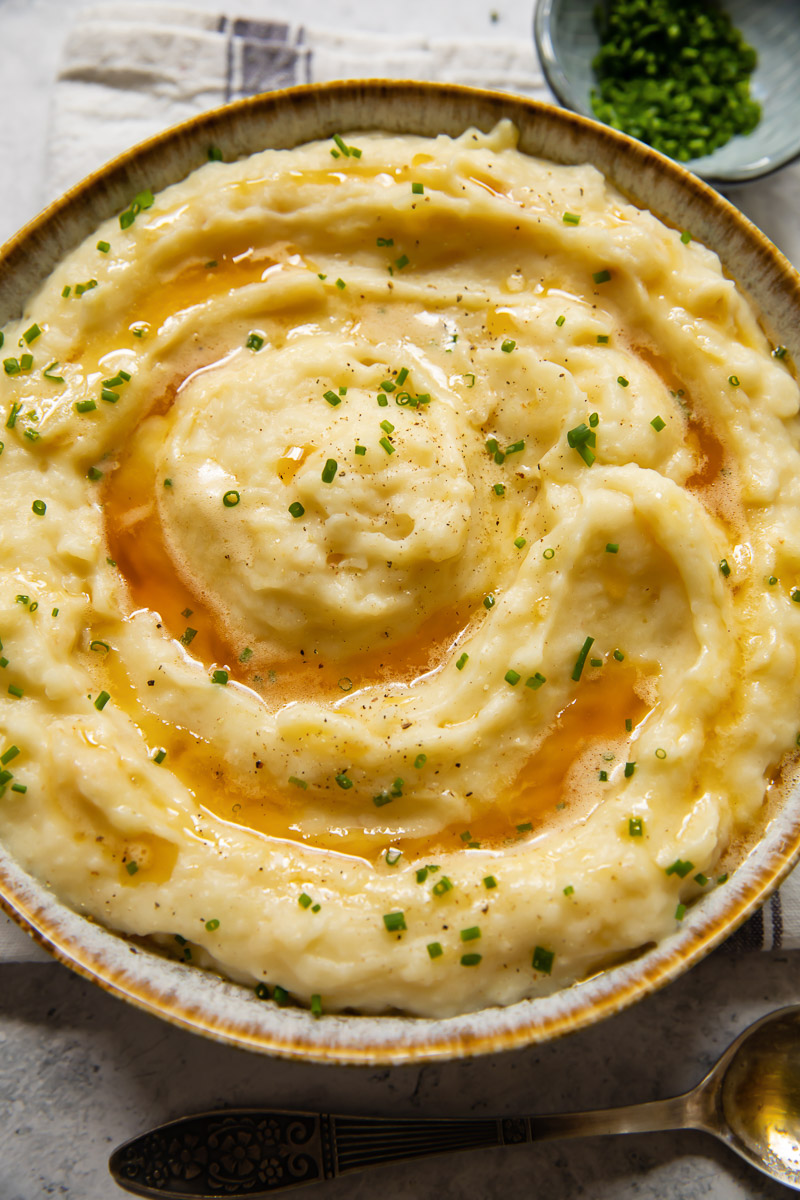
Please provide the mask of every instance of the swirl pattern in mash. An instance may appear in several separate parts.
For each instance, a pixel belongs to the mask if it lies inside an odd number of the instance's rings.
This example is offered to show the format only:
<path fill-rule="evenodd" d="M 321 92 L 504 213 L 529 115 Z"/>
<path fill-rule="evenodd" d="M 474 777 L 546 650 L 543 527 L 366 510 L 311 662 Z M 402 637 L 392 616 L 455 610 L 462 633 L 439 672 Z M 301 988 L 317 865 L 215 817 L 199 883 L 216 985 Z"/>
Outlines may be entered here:
<path fill-rule="evenodd" d="M 518 154 L 511 125 L 430 140 L 365 134 L 300 147 L 207 166 L 153 199 L 147 192 L 63 261 L 6 336 L 4 473 L 8 497 L 2 540 L 3 789 L 0 830 L 12 853 L 70 904 L 125 933 L 155 938 L 180 957 L 329 1009 L 445 1015 L 559 988 L 675 929 L 687 906 L 715 885 L 733 846 L 757 831 L 796 742 L 800 635 L 800 469 L 797 382 L 713 253 L 624 200 L 592 167 L 559 167 Z"/>

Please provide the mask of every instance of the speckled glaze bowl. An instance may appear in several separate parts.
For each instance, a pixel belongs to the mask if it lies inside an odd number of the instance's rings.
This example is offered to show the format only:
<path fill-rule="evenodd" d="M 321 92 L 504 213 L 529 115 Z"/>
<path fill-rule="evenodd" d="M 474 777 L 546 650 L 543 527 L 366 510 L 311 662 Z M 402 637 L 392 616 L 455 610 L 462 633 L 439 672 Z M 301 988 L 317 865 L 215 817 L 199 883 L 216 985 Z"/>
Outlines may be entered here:
<path fill-rule="evenodd" d="M 563 163 L 591 162 L 631 199 L 711 247 L 759 310 L 767 336 L 786 345 L 794 361 L 800 361 L 800 277 L 775 247 L 731 205 L 693 175 L 642 145 L 588 119 L 530 101 L 451 85 L 368 81 L 335 83 L 271 93 L 216 110 L 158 136 L 113 161 L 48 208 L 0 250 L 0 324 L 20 313 L 25 301 L 64 256 L 106 218 L 126 208 L 130 196 L 146 188 L 161 189 L 206 162 L 208 145 L 219 146 L 227 160 L 269 147 L 289 147 L 342 130 L 378 129 L 427 135 L 456 134 L 473 125 L 487 131 L 501 118 L 513 119 L 520 131 L 520 150 Z M 696 904 L 675 933 L 631 959 L 548 997 L 438 1020 L 387 1016 L 330 1015 L 316 1021 L 308 1011 L 259 1000 L 252 990 L 162 956 L 78 916 L 27 874 L 0 847 L 0 905 L 62 962 L 116 995 L 175 1024 L 242 1048 L 317 1062 L 368 1064 L 419 1062 L 492 1052 L 553 1038 L 613 1014 L 678 976 L 729 935 L 775 888 L 800 855 L 800 787 L 774 815 L 729 882 Z"/>

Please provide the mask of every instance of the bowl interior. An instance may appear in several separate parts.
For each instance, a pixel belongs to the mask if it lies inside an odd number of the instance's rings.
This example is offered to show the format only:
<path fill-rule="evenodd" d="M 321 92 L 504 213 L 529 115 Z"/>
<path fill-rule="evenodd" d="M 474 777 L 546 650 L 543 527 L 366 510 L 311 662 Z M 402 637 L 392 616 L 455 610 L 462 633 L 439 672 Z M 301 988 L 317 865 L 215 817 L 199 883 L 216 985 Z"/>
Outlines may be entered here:
<path fill-rule="evenodd" d="M 630 197 L 678 228 L 686 228 L 720 255 L 728 271 L 751 296 L 768 334 L 787 346 L 795 361 L 800 360 L 800 277 L 747 219 L 697 178 L 646 147 L 596 123 L 548 105 L 452 85 L 367 81 L 319 85 L 263 95 L 208 113 L 159 136 L 120 157 L 55 203 L 0 251 L 0 322 L 20 312 L 29 296 L 59 260 L 104 218 L 125 209 L 131 196 L 146 187 L 164 188 L 207 160 L 208 145 L 219 146 L 228 160 L 267 147 L 292 146 L 340 131 L 373 129 L 422 134 L 459 134 L 472 125 L 488 131 L 503 117 L 517 123 L 522 151 L 563 163 L 593 163 Z M 691 909 L 679 931 L 634 959 L 554 995 L 444 1020 L 340 1015 L 315 1021 L 308 1012 L 258 1000 L 252 991 L 162 956 L 85 921 L 23 872 L 0 847 L 0 903 L 61 960 L 119 996 L 174 1023 L 240 1047 L 321 1062 L 384 1063 L 437 1059 L 508 1049 L 563 1034 L 620 1010 L 683 972 L 736 928 L 782 879 L 800 852 L 800 791 L 794 791 L 728 884 Z"/>
<path fill-rule="evenodd" d="M 709 155 L 690 160 L 685 166 L 706 180 L 722 183 L 747 182 L 785 165 L 800 153 L 800 78 L 796 65 L 800 56 L 800 11 L 795 0 L 764 0 L 756 6 L 748 0 L 726 0 L 724 8 L 749 44 L 757 51 L 758 59 L 751 86 L 752 95 L 762 106 L 762 120 L 749 135 L 736 137 Z M 535 17 L 535 35 L 542 66 L 551 87 L 560 101 L 574 111 L 592 117 L 591 92 L 595 84 L 592 63 L 600 44 L 594 18 L 597 0 L 540 0 Z"/>

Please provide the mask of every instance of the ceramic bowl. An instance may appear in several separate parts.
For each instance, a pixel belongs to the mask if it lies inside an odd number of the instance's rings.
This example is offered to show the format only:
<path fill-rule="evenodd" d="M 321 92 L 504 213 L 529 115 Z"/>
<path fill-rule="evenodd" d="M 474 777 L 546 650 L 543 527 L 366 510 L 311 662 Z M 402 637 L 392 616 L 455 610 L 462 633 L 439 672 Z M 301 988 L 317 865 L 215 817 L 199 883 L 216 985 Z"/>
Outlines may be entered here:
<path fill-rule="evenodd" d="M 206 162 L 208 145 L 220 146 L 227 160 L 269 147 L 289 147 L 339 131 L 375 129 L 429 135 L 458 134 L 472 125 L 488 131 L 503 117 L 517 123 L 522 151 L 565 163 L 593 162 L 624 193 L 677 228 L 686 228 L 719 254 L 728 272 L 751 297 L 769 337 L 786 345 L 795 361 L 800 361 L 800 276 L 744 216 L 692 174 L 640 144 L 583 117 L 523 99 L 451 85 L 370 81 L 303 87 L 256 97 L 208 113 L 154 138 L 118 158 L 53 204 L 0 250 L 0 324 L 20 313 L 26 300 L 59 261 L 104 219 L 123 210 L 131 196 L 147 187 L 161 189 Z M 160 955 L 77 915 L 30 877 L 0 847 L 0 904 L 61 961 L 114 994 L 177 1025 L 243 1048 L 318 1062 L 383 1064 L 451 1058 L 518 1047 L 583 1027 L 624 1008 L 682 973 L 731 933 L 770 893 L 800 856 L 800 788 L 789 797 L 730 880 L 692 908 L 677 932 L 633 959 L 550 996 L 440 1020 L 393 1016 L 330 1015 L 316 1021 L 308 1011 L 257 999 L 252 990 Z"/>
<path fill-rule="evenodd" d="M 800 156 L 800 76 L 796 67 L 800 56 L 800 11 L 796 0 L 762 0 L 757 5 L 750 0 L 726 0 L 724 9 L 759 57 L 752 79 L 751 94 L 762 106 L 762 120 L 748 136 L 738 136 L 711 154 L 685 163 L 687 168 L 708 181 L 722 185 L 748 182 L 773 172 Z M 594 20 L 596 0 L 539 0 L 534 19 L 534 37 L 547 82 L 562 104 L 583 115 L 592 116 L 590 95 L 595 82 L 592 63 L 600 44 Z"/>

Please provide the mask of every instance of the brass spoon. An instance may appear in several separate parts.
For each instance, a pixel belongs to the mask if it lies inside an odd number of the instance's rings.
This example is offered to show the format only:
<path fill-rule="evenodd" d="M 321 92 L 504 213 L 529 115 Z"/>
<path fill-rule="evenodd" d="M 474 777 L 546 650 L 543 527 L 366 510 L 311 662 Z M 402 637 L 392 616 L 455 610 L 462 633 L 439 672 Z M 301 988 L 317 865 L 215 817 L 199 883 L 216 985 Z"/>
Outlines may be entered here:
<path fill-rule="evenodd" d="M 634 1133 L 690 1128 L 714 1134 L 764 1174 L 800 1192 L 800 1005 L 780 1009 L 753 1024 L 732 1044 L 702 1082 L 689 1092 L 669 1099 L 593 1112 L 514 1118 L 476 1119 L 379 1118 L 254 1109 L 219 1110 L 167 1123 L 118 1147 L 111 1156 L 109 1168 L 119 1186 L 140 1196 L 162 1198 L 263 1197 L 275 1191 L 378 1165 L 451 1151 L 602 1134 Z"/>

